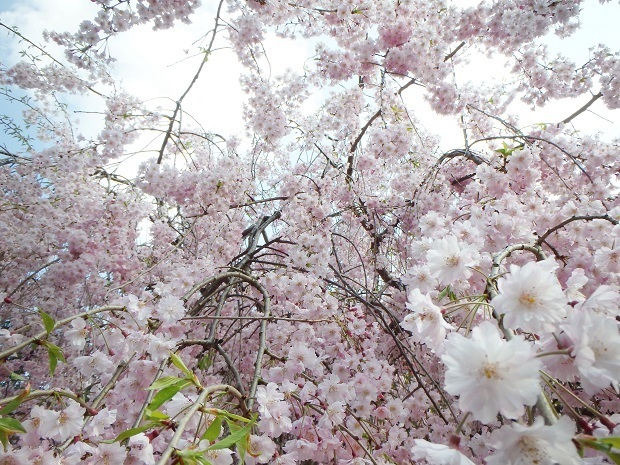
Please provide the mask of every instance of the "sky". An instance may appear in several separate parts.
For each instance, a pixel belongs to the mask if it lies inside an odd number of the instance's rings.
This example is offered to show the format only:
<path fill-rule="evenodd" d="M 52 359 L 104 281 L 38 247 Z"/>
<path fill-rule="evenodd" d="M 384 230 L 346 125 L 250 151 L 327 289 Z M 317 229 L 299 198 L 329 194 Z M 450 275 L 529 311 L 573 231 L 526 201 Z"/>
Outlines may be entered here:
<path fill-rule="evenodd" d="M 114 66 L 114 75 L 128 92 L 165 109 L 171 109 L 188 84 L 201 58 L 188 53 L 212 26 L 216 1 L 203 1 L 207 8 L 201 8 L 190 24 L 163 31 L 152 31 L 150 24 L 135 28 L 110 42 L 111 53 L 117 60 Z M 241 129 L 243 96 L 238 87 L 240 68 L 229 50 L 219 50 L 212 55 L 199 82 L 184 103 L 185 110 L 194 117 L 210 132 L 228 135 Z M 74 31 L 82 20 L 93 17 L 98 8 L 91 2 L 86 0 L 0 0 L 0 21 L 10 26 L 18 26 L 21 33 L 37 43 L 42 43 L 42 30 Z M 617 2 L 601 5 L 595 0 L 586 0 L 581 31 L 563 41 L 553 38 L 547 40 L 551 48 L 583 63 L 589 58 L 586 44 L 606 43 L 614 50 L 620 50 L 620 36 L 617 32 L 620 21 L 620 7 Z M 288 67 L 299 68 L 313 53 L 313 45 L 268 36 L 265 47 L 268 51 L 273 76 L 282 72 Z M 577 129 L 585 131 L 602 131 L 607 138 L 616 136 L 620 114 L 606 110 L 598 101 L 589 112 L 584 114 L 574 123 Z M 410 97 L 426 113 L 424 120 L 427 128 L 440 127 L 446 150 L 462 145 L 462 133 L 456 124 L 426 110 L 421 91 Z M 578 99 L 549 105 L 533 114 L 523 105 L 523 122 L 557 121 L 570 114 L 588 100 L 588 95 Z M 81 108 L 85 113 L 79 113 L 80 129 L 88 136 L 94 136 L 100 128 L 100 117 L 94 114 L 101 110 L 101 102 L 87 97 L 68 97 L 69 108 Z M 473 79 L 494 79 L 501 63 L 488 59 L 479 58 L 462 71 Z M 16 62 L 23 46 L 3 29 L 0 33 L 0 62 L 4 65 Z M 49 43 L 46 48 L 57 57 L 62 57 L 62 50 Z M 14 114 L 20 110 L 13 106 L 0 109 L 1 114 Z M 451 0 L 460 5 L 478 2 L 471 0 Z M 0 144 L 7 141 L 6 136 L 0 132 Z"/>

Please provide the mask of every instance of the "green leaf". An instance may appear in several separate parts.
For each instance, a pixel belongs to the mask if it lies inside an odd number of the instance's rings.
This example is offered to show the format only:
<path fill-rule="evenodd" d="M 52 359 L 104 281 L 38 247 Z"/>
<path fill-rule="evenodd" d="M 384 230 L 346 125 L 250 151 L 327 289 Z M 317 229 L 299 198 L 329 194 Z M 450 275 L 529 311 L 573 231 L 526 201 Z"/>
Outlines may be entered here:
<path fill-rule="evenodd" d="M 197 366 L 200 370 L 207 370 L 213 363 L 213 356 L 209 353 L 199 359 Z"/>
<path fill-rule="evenodd" d="M 620 449 L 620 437 L 603 437 L 605 438 L 600 438 L 596 441 L 604 444 L 609 444 L 613 447 L 618 448 Z"/>
<path fill-rule="evenodd" d="M 0 415 L 8 414 L 12 412 L 20 406 L 22 402 L 22 400 L 18 398 L 16 398 L 8 403 L 1 409 L 0 410 Z"/>
<path fill-rule="evenodd" d="M 0 430 L 1 430 L 9 434 L 15 433 L 17 432 L 26 433 L 26 431 L 22 424 L 17 420 L 11 417 L 2 417 L 0 420 Z"/>
<path fill-rule="evenodd" d="M 11 372 L 11 374 L 9 376 L 11 380 L 16 381 L 27 381 L 27 378 L 18 374 L 14 372 Z"/>
<path fill-rule="evenodd" d="M 29 392 L 24 391 L 24 392 L 14 399 L 6 404 L 1 410 L 0 408 L 0 415 L 5 415 L 11 413 L 21 405 L 25 397 L 27 397 L 28 393 Z"/>
<path fill-rule="evenodd" d="M 183 378 L 179 378 L 174 376 L 167 376 L 159 379 L 155 381 L 149 386 L 148 390 L 156 390 L 164 388 L 170 386 L 179 382 L 183 380 Z"/>
<path fill-rule="evenodd" d="M 170 417 L 162 412 L 158 410 L 151 411 L 147 409 L 147 411 L 146 415 L 148 419 L 158 421 L 169 419 Z"/>
<path fill-rule="evenodd" d="M 66 363 L 66 361 L 61 349 L 57 346 L 53 344 L 48 341 L 42 341 L 44 345 L 48 350 L 50 373 L 53 377 L 58 361 Z"/>
<path fill-rule="evenodd" d="M 244 440 L 238 441 L 236 445 L 236 452 L 240 459 L 240 463 L 245 463 L 245 455 L 249 446 L 249 435 L 247 435 Z"/>
<path fill-rule="evenodd" d="M 159 391 L 153 398 L 151 402 L 147 408 L 150 410 L 156 410 L 162 405 L 169 400 L 181 390 L 186 387 L 192 384 L 189 380 L 185 379 L 180 379 L 177 383 L 169 386 Z"/>
<path fill-rule="evenodd" d="M 148 424 L 127 430 L 118 435 L 112 442 L 120 442 L 133 436 L 141 433 L 149 429 L 158 424 L 157 422 L 150 422 Z"/>
<path fill-rule="evenodd" d="M 3 446 L 5 451 L 7 451 L 8 441 L 8 435 L 5 431 L 0 429 L 0 442 L 1 442 Z"/>
<path fill-rule="evenodd" d="M 191 449 L 187 450 L 179 450 L 174 453 L 182 459 L 182 463 L 188 465 L 200 464 L 201 465 L 212 465 L 212 463 L 205 458 L 204 455 L 206 451 L 204 450 L 196 450 Z"/>
<path fill-rule="evenodd" d="M 444 298 L 447 296 L 450 291 L 450 286 L 448 286 L 442 290 L 437 297 L 437 301 L 439 302 Z"/>
<path fill-rule="evenodd" d="M 240 442 L 246 438 L 251 432 L 254 425 L 254 421 L 253 421 L 242 427 L 244 428 L 239 429 L 233 433 L 217 443 L 209 446 L 207 450 L 217 450 L 227 448 L 235 444 Z"/>
<path fill-rule="evenodd" d="M 0 415 L 5 415 L 11 413 L 21 405 L 25 398 L 27 398 L 30 393 L 30 385 L 28 384 L 24 390 L 14 399 L 7 403 L 0 411 Z"/>
<path fill-rule="evenodd" d="M 192 379 L 193 379 L 194 375 L 187 367 L 183 362 L 179 356 L 172 352 L 170 358 L 173 364 L 179 369 L 188 377 Z"/>
<path fill-rule="evenodd" d="M 206 441 L 212 442 L 216 440 L 219 436 L 221 434 L 221 430 L 223 418 L 219 415 L 215 417 L 215 418 L 209 426 L 203 435 L 201 439 L 208 440 Z"/>
<path fill-rule="evenodd" d="M 227 418 L 233 420 L 239 421 L 245 423 L 253 422 L 256 420 L 254 419 L 249 419 L 229 412 L 224 410 L 219 410 L 219 414 L 223 415 Z"/>
<path fill-rule="evenodd" d="M 46 313 L 39 309 L 39 313 L 42 319 L 44 327 L 48 335 L 49 334 L 53 331 L 53 330 L 55 326 L 55 321 L 50 315 Z"/>
<path fill-rule="evenodd" d="M 612 461 L 618 465 L 620 465 L 620 454 L 611 450 L 615 447 L 620 443 L 620 438 L 618 437 L 595 438 L 590 436 L 583 436 L 579 435 L 576 439 L 580 445 L 604 452 Z"/>

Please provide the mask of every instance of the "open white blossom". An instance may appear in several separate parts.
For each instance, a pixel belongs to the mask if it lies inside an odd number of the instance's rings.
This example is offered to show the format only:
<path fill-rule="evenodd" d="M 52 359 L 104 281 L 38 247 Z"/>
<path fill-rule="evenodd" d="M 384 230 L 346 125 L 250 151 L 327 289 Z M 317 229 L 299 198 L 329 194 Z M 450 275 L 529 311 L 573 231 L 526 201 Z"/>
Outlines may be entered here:
<path fill-rule="evenodd" d="M 186 309 L 184 307 L 183 302 L 179 299 L 169 295 L 162 298 L 159 303 L 157 307 L 157 315 L 163 322 L 168 323 L 172 323 L 176 322 L 185 316 Z"/>
<path fill-rule="evenodd" d="M 48 437 L 60 441 L 64 441 L 79 434 L 84 424 L 84 419 L 85 409 L 76 402 L 72 400 L 66 400 L 66 408 L 60 411 L 46 410 L 42 410 L 40 413 L 39 433 L 44 437 Z"/>
<path fill-rule="evenodd" d="M 543 420 L 540 416 L 531 427 L 521 425 L 517 423 L 510 425 L 505 425 L 491 434 L 490 445 L 497 451 L 485 459 L 488 465 L 528 465 L 532 464 L 543 465 L 580 465 L 582 462 L 572 441 L 575 430 L 574 424 L 566 417 L 562 417 L 553 425 L 549 426 L 545 425 Z"/>
<path fill-rule="evenodd" d="M 459 279 L 468 279 L 472 273 L 468 267 L 476 266 L 478 260 L 478 254 L 473 248 L 461 248 L 456 237 L 451 234 L 443 238 L 433 241 L 431 249 L 426 254 L 429 269 L 431 276 L 437 278 L 442 285 L 447 285 Z"/>
<path fill-rule="evenodd" d="M 327 407 L 323 415 L 319 420 L 318 425 L 325 428 L 332 428 L 342 423 L 345 417 L 345 404 L 342 402 L 335 402 Z"/>
<path fill-rule="evenodd" d="M 581 268 L 576 268 L 566 282 L 566 286 L 565 293 L 569 302 L 583 302 L 585 299 L 585 297 L 581 290 L 588 281 L 588 277 L 585 275 L 585 271 Z"/>
<path fill-rule="evenodd" d="M 563 324 L 562 328 L 573 344 L 571 355 L 574 359 L 574 363 L 580 373 L 580 381 L 587 394 L 593 394 L 612 385 L 618 393 L 619 389 L 620 357 L 620 335 L 616 321 L 591 310 L 581 310 L 573 312 L 567 322 Z"/>
<path fill-rule="evenodd" d="M 277 383 L 268 383 L 265 388 L 262 386 L 258 387 L 256 395 L 260 417 L 259 427 L 261 432 L 267 433 L 270 437 L 274 438 L 279 436 L 283 433 L 291 431 L 292 427 L 292 423 L 290 419 L 290 411 L 289 404 L 284 401 L 284 394 L 279 391 Z"/>
<path fill-rule="evenodd" d="M 155 463 L 153 452 L 153 447 L 148 437 L 144 433 L 140 433 L 129 438 L 129 449 L 128 453 L 130 460 L 134 461 L 129 463 L 137 463 L 147 465 L 154 465 Z"/>
<path fill-rule="evenodd" d="M 462 411 L 470 411 L 475 419 L 488 423 L 494 420 L 499 412 L 507 418 L 515 419 L 523 413 L 525 405 L 534 405 L 540 392 L 539 379 L 539 370 L 541 363 L 535 356 L 529 343 L 519 336 L 507 341 L 501 338 L 496 327 L 488 320 L 472 330 L 471 338 L 467 338 L 457 333 L 450 334 L 445 345 L 445 353 L 441 358 L 447 369 L 445 377 L 445 388 L 448 393 L 459 396 L 459 406 Z"/>
<path fill-rule="evenodd" d="M 606 285 L 601 285 L 583 302 L 574 308 L 583 311 L 587 309 L 595 311 L 594 312 L 614 318 L 620 314 L 619 310 L 620 306 L 620 294 L 618 291 L 616 286 Z"/>
<path fill-rule="evenodd" d="M 252 435 L 250 435 L 247 447 L 247 453 L 245 459 L 245 463 L 249 465 L 253 465 L 257 463 L 267 463 L 274 455 L 277 449 L 276 444 L 267 436 Z"/>
<path fill-rule="evenodd" d="M 521 267 L 514 265 L 510 265 L 510 272 L 506 277 L 498 279 L 498 287 L 499 293 L 491 302 L 497 313 L 505 315 L 503 322 L 506 327 L 513 329 L 520 328 L 525 331 L 534 333 L 554 331 L 556 323 L 560 322 L 566 315 L 566 307 L 567 299 L 555 274 L 558 265 L 551 258 L 538 262 L 531 262 Z"/>
<path fill-rule="evenodd" d="M 454 328 L 444 320 L 440 307 L 436 306 L 432 301 L 429 295 L 424 295 L 417 289 L 413 289 L 408 296 L 407 308 L 413 312 L 408 314 L 400 324 L 403 329 L 411 332 L 411 339 L 415 342 L 424 343 L 434 351 L 439 349 L 445 339 L 448 330 Z"/>
<path fill-rule="evenodd" d="M 422 439 L 415 439 L 415 445 L 412 449 L 413 458 L 417 460 L 426 459 L 426 462 L 432 465 L 476 465 L 460 452 L 445 445 L 432 443 Z"/>

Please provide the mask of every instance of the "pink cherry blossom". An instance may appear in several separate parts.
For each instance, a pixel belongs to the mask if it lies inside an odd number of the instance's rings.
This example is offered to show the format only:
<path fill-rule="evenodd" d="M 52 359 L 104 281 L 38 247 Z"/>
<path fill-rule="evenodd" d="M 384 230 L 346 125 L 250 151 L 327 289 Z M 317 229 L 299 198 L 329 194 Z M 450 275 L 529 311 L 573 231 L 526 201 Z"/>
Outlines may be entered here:
<path fill-rule="evenodd" d="M 84 424 L 84 419 L 85 409 L 75 401 L 69 400 L 67 403 L 67 407 L 60 411 L 44 410 L 39 413 L 40 423 L 38 427 L 40 434 L 44 437 L 48 437 L 59 441 L 63 441 L 79 434 Z"/>
<path fill-rule="evenodd" d="M 114 464 L 123 463 L 127 455 L 127 452 L 125 448 L 119 444 L 99 444 L 94 453 L 87 461 L 86 463 L 111 465 Z"/>
<path fill-rule="evenodd" d="M 571 341 L 570 353 L 580 374 L 580 380 L 586 392 L 592 394 L 611 385 L 618 391 L 619 385 L 618 373 L 620 369 L 620 334 L 616 321 L 589 310 L 583 310 L 573 314 L 561 327 Z"/>
<path fill-rule="evenodd" d="M 617 140 L 611 124 L 620 106 L 620 53 L 605 44 L 588 43 L 587 33 L 571 46 L 563 39 L 588 25 L 592 4 L 581 0 L 467 2 L 428 0 L 358 2 L 247 0 L 217 2 L 166 0 L 93 0 L 68 13 L 68 2 L 46 1 L 55 18 L 78 19 L 73 30 L 36 32 L 31 0 L 3 8 L 0 78 L 0 193 L 0 370 L 2 422 L 7 438 L 1 461 L 44 464 L 119 463 L 135 465 L 192 461 L 191 454 L 214 464 L 249 463 L 403 464 L 408 463 L 579 463 L 572 440 L 584 446 L 584 462 L 605 460 L 585 449 L 618 430 L 620 242 Z M 155 89 L 166 75 L 172 93 Z M 610 19 L 618 5 L 602 1 Z"/>
<path fill-rule="evenodd" d="M 411 339 L 416 342 L 425 343 L 433 350 L 437 350 L 442 344 L 446 336 L 448 330 L 454 329 L 452 325 L 448 324 L 444 319 L 440 308 L 434 304 L 428 294 L 423 296 L 418 289 L 413 289 L 408 296 L 407 308 L 413 311 L 409 313 L 399 325 L 412 333 Z"/>
<path fill-rule="evenodd" d="M 269 437 L 265 436 L 250 435 L 246 458 L 246 463 L 251 465 L 257 463 L 268 463 L 276 451 L 276 445 Z"/>

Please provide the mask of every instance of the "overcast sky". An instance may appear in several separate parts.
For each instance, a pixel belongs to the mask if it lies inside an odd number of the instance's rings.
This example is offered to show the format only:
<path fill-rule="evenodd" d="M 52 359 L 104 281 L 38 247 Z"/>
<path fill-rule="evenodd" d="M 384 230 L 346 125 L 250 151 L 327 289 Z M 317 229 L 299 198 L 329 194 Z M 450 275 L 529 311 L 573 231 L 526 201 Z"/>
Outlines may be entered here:
<path fill-rule="evenodd" d="M 195 43 L 213 26 L 215 1 L 204 0 L 205 8 L 201 8 L 190 26 L 180 24 L 172 30 L 153 32 L 150 25 L 135 28 L 110 42 L 111 54 L 117 59 L 113 73 L 127 90 L 144 100 L 149 99 L 165 108 L 171 108 L 173 100 L 179 97 L 194 74 L 199 58 L 192 59 L 187 50 L 195 50 Z M 230 51 L 224 50 L 213 54 L 198 84 L 187 99 L 184 108 L 195 117 L 209 131 L 226 135 L 241 130 L 242 97 L 237 85 L 240 69 Z M 85 0 L 0 0 L 0 20 L 10 26 L 18 26 L 20 31 L 34 42 L 41 43 L 42 30 L 74 31 L 82 20 L 92 18 L 98 9 L 92 2 Z M 595 0 L 587 0 L 582 19 L 582 29 L 575 35 L 563 41 L 552 39 L 548 41 L 555 51 L 559 51 L 582 63 L 588 59 L 588 46 L 603 42 L 615 50 L 620 50 L 620 35 L 617 28 L 620 23 L 620 7 L 617 2 L 601 5 Z M 312 53 L 312 45 L 272 38 L 266 44 L 274 74 L 280 73 L 288 66 L 299 68 Z M 608 111 L 598 102 L 591 110 L 600 116 L 589 113 L 582 115 L 574 122 L 578 129 L 586 131 L 604 130 L 608 137 L 618 134 L 616 123 L 620 120 L 617 114 Z M 574 101 L 550 106 L 526 117 L 532 122 L 557 121 L 567 116 L 588 100 L 588 95 Z M 22 45 L 3 30 L 0 34 L 0 61 L 4 65 L 16 62 Z M 462 137 L 456 125 L 448 129 L 439 117 L 428 115 L 427 125 L 445 127 L 446 148 L 451 148 Z M 497 76 L 497 63 L 481 60 L 472 67 L 472 76 Z M 88 136 L 95 136 L 100 121 L 90 115 L 80 114 L 82 129 Z M 97 111 L 97 103 L 79 98 L 79 106 L 86 111 Z M 50 51 L 61 58 L 63 52 L 50 45 Z M 14 113 L 15 108 L 1 108 L 0 113 Z M 463 5 L 466 0 L 454 0 L 456 4 Z M 0 133 L 0 143 L 7 139 Z M 524 115 L 529 110 L 523 106 Z M 74 99 L 68 103 L 78 104 Z M 487 72 L 480 68 L 487 66 Z"/>

